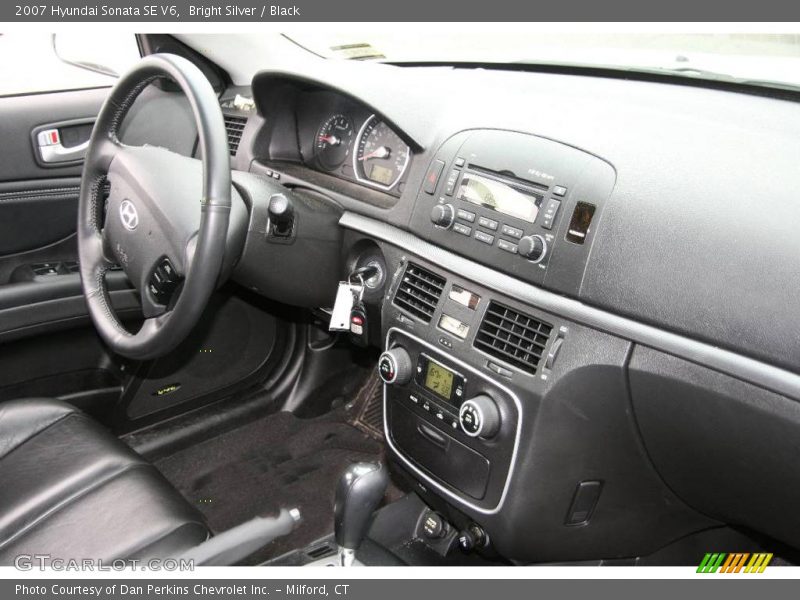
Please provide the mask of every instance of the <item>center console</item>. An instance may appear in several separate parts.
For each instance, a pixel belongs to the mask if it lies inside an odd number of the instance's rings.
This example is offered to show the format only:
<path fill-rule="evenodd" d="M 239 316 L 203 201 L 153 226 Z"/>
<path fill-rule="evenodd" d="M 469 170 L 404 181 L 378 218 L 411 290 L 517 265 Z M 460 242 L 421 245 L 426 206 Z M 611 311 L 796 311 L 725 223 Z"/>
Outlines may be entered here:
<path fill-rule="evenodd" d="M 418 190 L 407 233 L 398 228 L 392 236 L 382 226 L 349 231 L 345 243 L 356 251 L 374 244 L 385 261 L 387 280 L 380 297 L 384 423 L 388 460 L 394 472 L 434 513 L 424 520 L 424 537 L 443 548 L 454 539 L 441 534 L 444 520 L 457 535 L 458 546 L 521 561 L 546 562 L 644 554 L 708 523 L 671 496 L 648 460 L 632 415 L 627 371 L 632 349 L 631 341 L 572 318 L 586 263 L 615 179 L 615 169 L 598 157 L 555 141 L 513 132 L 473 130 L 456 134 L 434 152 Z"/>
<path fill-rule="evenodd" d="M 389 440 L 412 471 L 425 476 L 444 494 L 452 497 L 480 512 L 493 512 L 498 508 L 506 491 L 519 440 L 519 428 L 521 412 L 520 400 L 510 389 L 474 367 L 424 340 L 398 328 L 391 328 L 388 334 L 385 351 L 379 359 L 379 372 L 385 384 L 386 420 L 391 433 Z"/>

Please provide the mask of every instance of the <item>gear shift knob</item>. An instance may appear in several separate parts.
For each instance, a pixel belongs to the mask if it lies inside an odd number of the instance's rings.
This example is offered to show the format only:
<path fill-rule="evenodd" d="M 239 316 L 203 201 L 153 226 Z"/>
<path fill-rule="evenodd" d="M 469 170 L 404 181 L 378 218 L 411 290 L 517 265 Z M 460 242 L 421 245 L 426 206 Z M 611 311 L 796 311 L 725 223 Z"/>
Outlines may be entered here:
<path fill-rule="evenodd" d="M 361 462 L 352 464 L 341 475 L 336 490 L 334 512 L 335 539 L 339 549 L 340 562 L 344 566 L 352 565 L 356 550 L 366 535 L 372 515 L 385 494 L 389 479 L 387 469 L 382 463 Z"/>

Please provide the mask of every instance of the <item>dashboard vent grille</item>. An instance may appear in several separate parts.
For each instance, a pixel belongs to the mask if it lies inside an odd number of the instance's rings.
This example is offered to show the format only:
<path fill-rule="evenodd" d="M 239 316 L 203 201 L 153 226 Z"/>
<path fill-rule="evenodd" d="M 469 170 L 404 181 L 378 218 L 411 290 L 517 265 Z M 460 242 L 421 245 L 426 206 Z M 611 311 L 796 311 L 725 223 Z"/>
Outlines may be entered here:
<path fill-rule="evenodd" d="M 230 155 L 235 156 L 237 152 L 247 120 L 247 118 L 228 115 L 224 115 L 224 120 L 227 133 Z"/>
<path fill-rule="evenodd" d="M 538 364 L 545 350 L 552 326 L 494 301 L 489 304 L 474 341 L 474 346 L 494 357 L 532 374 L 536 372 Z"/>
<path fill-rule="evenodd" d="M 394 304 L 403 309 L 427 323 L 430 323 L 444 288 L 446 279 L 412 263 L 408 263 L 400 284 L 397 289 L 394 299 Z"/>

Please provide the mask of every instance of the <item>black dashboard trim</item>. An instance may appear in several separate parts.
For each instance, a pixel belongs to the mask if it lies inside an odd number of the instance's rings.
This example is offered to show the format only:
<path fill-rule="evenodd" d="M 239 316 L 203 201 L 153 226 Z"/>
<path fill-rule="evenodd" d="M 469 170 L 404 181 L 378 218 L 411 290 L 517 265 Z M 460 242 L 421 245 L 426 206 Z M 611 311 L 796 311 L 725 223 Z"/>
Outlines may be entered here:
<path fill-rule="evenodd" d="M 339 222 L 341 226 L 397 246 L 442 267 L 530 305 L 558 316 L 667 353 L 710 368 L 796 400 L 800 400 L 800 375 L 730 351 L 593 307 L 574 299 L 565 297 L 529 284 L 457 255 L 421 239 L 409 232 L 354 212 L 345 212 Z"/>

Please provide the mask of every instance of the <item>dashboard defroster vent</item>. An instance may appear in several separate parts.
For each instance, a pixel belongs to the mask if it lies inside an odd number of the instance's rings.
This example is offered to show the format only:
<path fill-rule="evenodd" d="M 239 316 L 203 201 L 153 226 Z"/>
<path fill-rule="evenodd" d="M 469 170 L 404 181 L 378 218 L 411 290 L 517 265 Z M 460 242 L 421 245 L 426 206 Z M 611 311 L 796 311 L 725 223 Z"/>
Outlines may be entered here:
<path fill-rule="evenodd" d="M 394 299 L 395 305 L 428 323 L 431 321 L 444 288 L 446 282 L 445 278 L 435 274 L 413 263 L 408 263 L 400 284 L 397 289 Z"/>
<path fill-rule="evenodd" d="M 224 115 L 224 122 L 227 133 L 230 155 L 235 157 L 247 122 L 247 118 L 228 115 Z"/>
<path fill-rule="evenodd" d="M 496 358 L 534 375 L 545 348 L 553 326 L 496 302 L 492 301 L 487 309 L 474 341 L 475 347 Z"/>

